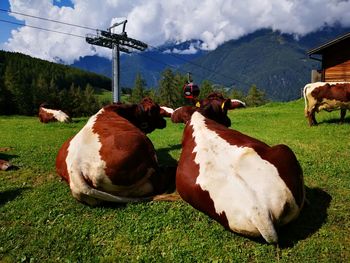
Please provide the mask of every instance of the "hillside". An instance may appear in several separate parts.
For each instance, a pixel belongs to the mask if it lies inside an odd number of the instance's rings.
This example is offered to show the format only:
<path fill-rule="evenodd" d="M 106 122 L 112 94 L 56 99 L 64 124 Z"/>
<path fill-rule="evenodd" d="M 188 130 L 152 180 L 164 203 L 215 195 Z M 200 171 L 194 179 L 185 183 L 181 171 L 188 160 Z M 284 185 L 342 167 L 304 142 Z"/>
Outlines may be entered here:
<path fill-rule="evenodd" d="M 247 91 L 252 84 L 256 84 L 259 89 L 264 89 L 270 99 L 284 101 L 298 98 L 300 95 L 300 89 L 309 81 L 311 69 L 318 67 L 318 63 L 306 57 L 306 48 L 304 47 L 290 35 L 282 34 L 268 30 L 262 30 L 244 37 L 237 41 L 229 41 L 219 47 L 205 56 L 196 60 L 196 65 L 188 64 L 183 67 L 184 71 L 189 71 L 197 76 L 199 83 L 203 79 L 210 79 L 213 83 L 217 83 Z"/>
<path fill-rule="evenodd" d="M 184 50 L 188 49 L 188 43 L 176 44 L 167 43 L 164 47 L 145 52 L 121 56 L 121 80 L 122 86 L 133 87 L 136 73 L 140 72 L 150 88 L 157 86 L 160 74 L 165 68 L 170 67 L 174 70 L 178 70 L 182 73 L 191 72 L 195 81 L 199 83 L 205 78 L 212 82 L 246 91 L 252 84 L 256 84 L 259 89 L 265 90 L 269 99 L 280 101 L 287 101 L 300 97 L 300 92 L 304 85 L 310 81 L 311 69 L 319 68 L 319 62 L 309 59 L 306 54 L 307 50 L 333 39 L 340 35 L 350 31 L 350 29 L 335 27 L 326 27 L 321 30 L 296 39 L 293 35 L 283 34 L 267 29 L 256 31 L 237 40 L 228 41 L 211 52 L 202 51 L 195 54 L 170 54 L 164 53 L 165 50 Z M 89 63 L 90 58 L 84 58 L 72 65 L 110 76 L 111 74 L 111 60 L 94 57 L 94 66 Z"/>
<path fill-rule="evenodd" d="M 84 98 L 90 105 L 93 104 L 93 96 L 94 90 L 110 89 L 111 85 L 111 80 L 107 77 L 68 66 L 50 62 L 19 53 L 0 51 L 0 114 L 19 114 L 30 115 L 35 114 L 40 104 L 44 102 L 50 103 L 53 106 L 66 108 L 74 111 L 81 103 L 80 99 Z M 72 105 L 73 102 L 76 106 Z"/>
<path fill-rule="evenodd" d="M 120 59 L 121 81 L 121 86 L 126 87 L 133 87 L 137 73 L 141 73 L 146 82 L 148 87 L 154 87 L 158 86 L 158 83 L 161 73 L 167 68 L 177 69 L 185 63 L 200 57 L 208 52 L 199 50 L 194 54 L 182 54 L 170 53 L 170 51 L 177 51 L 179 52 L 190 49 L 188 48 L 198 46 L 198 41 L 189 41 L 177 44 L 170 42 L 156 48 L 152 47 L 144 52 L 138 52 L 129 54 L 121 53 Z M 85 70 L 101 74 L 108 77 L 112 77 L 112 61 L 108 59 L 96 56 L 86 56 L 73 63 L 72 66 Z"/>

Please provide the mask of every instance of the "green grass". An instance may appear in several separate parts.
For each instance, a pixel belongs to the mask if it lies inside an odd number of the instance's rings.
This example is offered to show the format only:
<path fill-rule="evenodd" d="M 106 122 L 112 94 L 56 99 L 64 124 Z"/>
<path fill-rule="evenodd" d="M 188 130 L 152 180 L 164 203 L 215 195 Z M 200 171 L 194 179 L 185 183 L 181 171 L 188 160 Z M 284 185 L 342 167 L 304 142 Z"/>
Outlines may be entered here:
<path fill-rule="evenodd" d="M 303 100 L 286 103 L 272 103 L 261 107 L 230 111 L 233 128 L 271 144 L 284 143 L 291 147 L 297 156 L 303 169 L 309 204 L 305 208 L 297 220 L 279 231 L 280 242 L 278 246 L 270 245 L 258 240 L 252 240 L 227 231 L 217 223 L 184 202 L 153 202 L 120 206 L 105 206 L 93 208 L 79 203 L 71 196 L 67 185 L 59 179 L 55 173 L 55 159 L 58 149 L 65 140 L 77 133 L 86 122 L 87 118 L 75 119 L 74 123 L 68 124 L 52 123 L 42 125 L 36 117 L 12 116 L 0 116 L 0 148 L 10 147 L 10 151 L 0 152 L 0 158 L 9 159 L 19 169 L 0 172 L 0 262 L 7 262 L 319 262 L 349 262 L 350 254 L 350 117 L 346 118 L 347 123 L 340 125 L 335 122 L 339 117 L 339 112 L 317 114 L 316 118 L 321 123 L 316 127 L 309 128 L 303 112 Z M 149 135 L 155 145 L 161 165 L 174 165 L 180 156 L 183 124 L 174 125 L 168 121 L 168 126 L 163 130 L 158 130 Z"/>
<path fill-rule="evenodd" d="M 112 103 L 113 99 L 113 95 L 111 91 L 103 89 L 100 89 L 96 91 L 96 95 L 99 101 L 105 105 L 109 103 Z M 128 102 L 129 96 L 131 95 L 128 95 L 122 94 L 120 100 L 121 98 L 121 102 Z"/>

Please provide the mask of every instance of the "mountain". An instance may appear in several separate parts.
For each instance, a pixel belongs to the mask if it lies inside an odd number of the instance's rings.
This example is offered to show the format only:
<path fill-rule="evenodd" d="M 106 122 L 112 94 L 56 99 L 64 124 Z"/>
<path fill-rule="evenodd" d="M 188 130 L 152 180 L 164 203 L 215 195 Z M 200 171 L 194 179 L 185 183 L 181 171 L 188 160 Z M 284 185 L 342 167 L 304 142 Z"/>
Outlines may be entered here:
<path fill-rule="evenodd" d="M 311 69 L 320 69 L 320 62 L 307 57 L 307 51 L 312 48 L 335 38 L 340 35 L 350 31 L 349 29 L 335 29 L 325 28 L 323 30 L 310 34 L 298 39 L 289 34 L 285 34 L 267 29 L 260 30 L 236 40 L 232 40 L 225 43 L 220 46 L 215 50 L 201 57 L 182 67 L 182 71 L 188 71 L 192 72 L 195 81 L 199 83 L 204 79 L 208 79 L 213 83 L 218 83 L 225 86 L 238 88 L 246 93 L 253 83 L 260 89 L 265 91 L 269 99 L 279 101 L 286 101 L 296 99 L 300 97 L 302 88 L 311 80 Z"/>
<path fill-rule="evenodd" d="M 149 87 L 153 87 L 157 86 L 162 71 L 166 68 L 171 68 L 177 70 L 179 69 L 181 65 L 200 57 L 208 52 L 199 49 L 200 41 L 198 40 L 193 40 L 180 43 L 168 42 L 158 47 L 152 47 L 143 52 L 137 52 L 129 54 L 121 53 L 120 59 L 121 81 L 121 86 L 129 87 L 133 87 L 137 72 L 140 73 L 145 80 Z M 95 56 L 86 56 L 73 63 L 71 66 L 101 74 L 108 77 L 112 77 L 112 61 L 108 59 Z"/>
<path fill-rule="evenodd" d="M 327 27 L 298 38 L 293 35 L 267 29 L 262 29 L 242 37 L 237 40 L 230 40 L 209 52 L 198 49 L 201 42 L 194 40 L 182 43 L 175 43 L 169 42 L 158 48 L 154 48 L 148 51 L 121 56 L 121 85 L 130 87 L 134 85 L 135 76 L 139 72 L 151 88 L 157 86 L 160 75 L 164 69 L 169 67 L 182 73 L 191 72 L 195 82 L 200 83 L 205 79 L 209 80 L 214 84 L 218 84 L 239 89 L 246 92 L 253 83 L 260 89 L 265 91 L 269 99 L 279 101 L 286 101 L 299 98 L 304 85 L 310 81 L 311 70 L 320 68 L 320 62 L 308 58 L 307 51 L 350 31 L 350 28 L 333 27 Z M 111 60 L 85 57 L 72 65 L 111 77 Z M 199 50 L 196 54 L 185 54 L 189 50 Z M 93 66 L 89 62 L 89 58 L 95 61 Z"/>

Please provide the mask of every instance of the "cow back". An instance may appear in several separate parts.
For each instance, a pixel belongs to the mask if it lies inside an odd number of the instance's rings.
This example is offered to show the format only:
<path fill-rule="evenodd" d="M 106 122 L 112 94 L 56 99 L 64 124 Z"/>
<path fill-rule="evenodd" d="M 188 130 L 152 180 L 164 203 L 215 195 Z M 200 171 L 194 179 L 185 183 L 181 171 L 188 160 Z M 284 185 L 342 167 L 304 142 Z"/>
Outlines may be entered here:
<path fill-rule="evenodd" d="M 242 234 L 253 236 L 262 235 L 269 242 L 276 242 L 277 238 L 274 225 L 287 223 L 298 215 L 304 201 L 304 189 L 301 168 L 292 151 L 286 146 L 280 146 L 270 147 L 266 144 L 258 140 L 227 128 L 207 118 L 197 112 L 192 115 L 191 120 L 186 126 L 183 138 L 183 148 L 178 165 L 176 181 L 178 191 L 182 198 L 196 208 L 210 216 L 229 229 Z"/>

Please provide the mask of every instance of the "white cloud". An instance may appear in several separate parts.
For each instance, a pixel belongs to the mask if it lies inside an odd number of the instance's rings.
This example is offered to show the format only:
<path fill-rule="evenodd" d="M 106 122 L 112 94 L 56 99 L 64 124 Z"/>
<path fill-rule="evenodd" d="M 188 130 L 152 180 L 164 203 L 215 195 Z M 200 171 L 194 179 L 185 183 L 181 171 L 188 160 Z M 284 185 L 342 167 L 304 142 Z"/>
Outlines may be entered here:
<path fill-rule="evenodd" d="M 350 2 L 339 0 L 195 0 L 191 1 L 183 0 L 132 0 L 108 0 L 104 1 L 96 0 L 72 0 L 73 7 L 64 6 L 60 8 L 54 5 L 53 1 L 41 0 L 10 0 L 11 11 L 19 12 L 99 29 L 106 29 L 112 24 L 126 18 L 128 20 L 126 28 L 129 37 L 135 38 L 154 46 L 160 45 L 169 40 L 184 41 L 192 39 L 199 39 L 203 41 L 202 48 L 211 50 L 227 40 L 235 39 L 261 28 L 270 28 L 297 35 L 303 35 L 316 30 L 327 24 L 339 23 L 344 26 L 350 26 L 350 17 L 347 13 L 350 9 Z M 51 60 L 57 57 L 69 64 L 81 56 L 97 54 L 108 58 L 112 52 L 108 49 L 89 45 L 81 38 L 43 31 L 28 27 L 22 27 L 12 31 L 12 37 L 2 46 L 8 50 L 21 52 L 40 58 Z M 88 30 L 45 21 L 18 15 L 10 14 L 29 25 L 36 26 L 83 36 L 87 33 L 95 33 Z"/>

